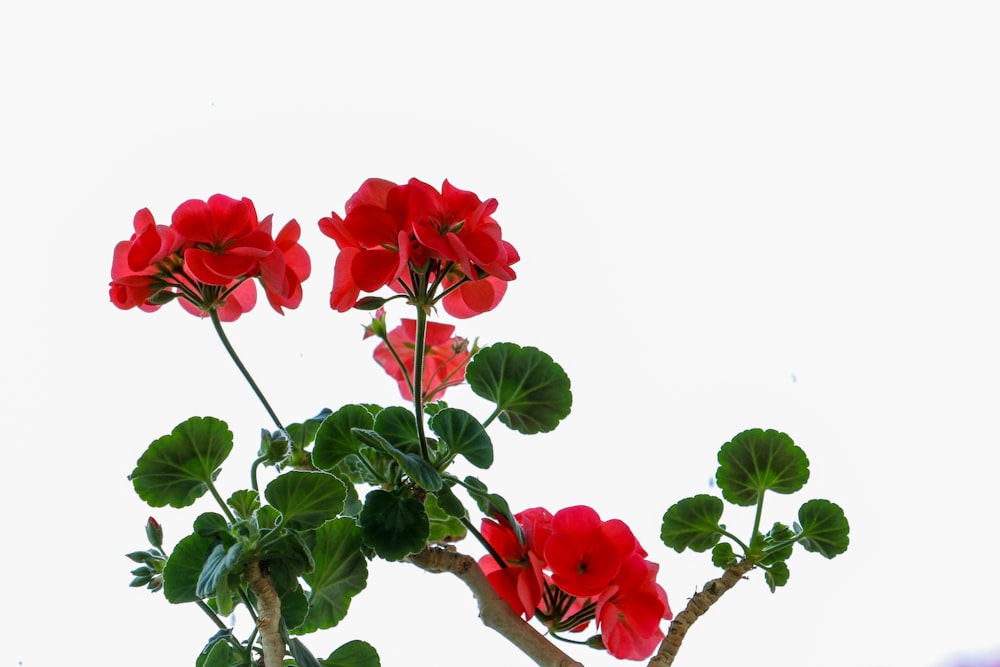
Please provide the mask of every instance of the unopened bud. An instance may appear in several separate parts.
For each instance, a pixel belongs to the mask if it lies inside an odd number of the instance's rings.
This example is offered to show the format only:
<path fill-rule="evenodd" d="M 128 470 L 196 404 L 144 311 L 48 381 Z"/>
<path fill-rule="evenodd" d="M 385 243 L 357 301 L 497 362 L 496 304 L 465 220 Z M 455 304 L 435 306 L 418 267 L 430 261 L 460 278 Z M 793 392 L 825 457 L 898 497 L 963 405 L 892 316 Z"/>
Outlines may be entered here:
<path fill-rule="evenodd" d="M 145 528 L 147 537 L 151 545 L 158 548 L 162 546 L 163 536 L 162 526 L 152 517 L 149 517 Z"/>

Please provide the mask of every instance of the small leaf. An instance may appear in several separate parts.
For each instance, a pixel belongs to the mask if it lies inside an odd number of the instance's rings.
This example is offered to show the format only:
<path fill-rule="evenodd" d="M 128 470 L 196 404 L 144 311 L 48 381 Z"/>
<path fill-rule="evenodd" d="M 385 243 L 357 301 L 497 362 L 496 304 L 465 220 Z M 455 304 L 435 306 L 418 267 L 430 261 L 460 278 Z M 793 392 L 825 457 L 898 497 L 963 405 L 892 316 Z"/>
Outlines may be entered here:
<path fill-rule="evenodd" d="M 288 627 L 294 628 L 301 624 L 305 618 L 309 608 L 307 597 L 300 584 L 291 588 L 287 588 L 280 592 L 280 606 L 282 619 Z"/>
<path fill-rule="evenodd" d="M 458 541 L 466 536 L 467 530 L 460 520 L 447 512 L 439 505 L 439 501 L 435 494 L 428 494 L 425 499 L 424 506 L 430 522 L 430 529 L 428 541 L 433 543 Z M 453 493 L 451 497 L 457 500 Z"/>
<path fill-rule="evenodd" d="M 378 654 L 372 646 L 360 640 L 353 640 L 341 646 L 328 656 L 322 663 L 323 667 L 380 667 L 380 659 Z"/>
<path fill-rule="evenodd" d="M 429 519 L 422 503 L 414 498 L 408 498 L 376 488 L 365 497 L 364 507 L 359 517 L 364 542 L 369 546 L 381 557 L 387 560 L 399 560 L 410 554 L 421 551 L 426 545 L 430 530 Z"/>
<path fill-rule="evenodd" d="M 796 536 L 794 531 L 786 525 L 776 522 L 768 533 L 762 537 L 761 541 L 764 548 L 764 553 L 762 558 L 758 562 L 763 565 L 769 565 L 781 561 L 785 561 L 791 556 L 793 549 L 793 541 Z M 774 548 L 780 544 L 785 544 L 779 548 Z"/>
<path fill-rule="evenodd" d="M 312 457 L 313 464 L 324 470 L 330 470 L 346 457 L 359 452 L 361 444 L 352 432 L 353 428 L 372 429 L 374 422 L 374 418 L 369 410 L 360 405 L 346 405 L 326 418 L 319 427 L 316 434 Z"/>
<path fill-rule="evenodd" d="M 816 552 L 827 558 L 832 558 L 847 551 L 849 543 L 849 524 L 843 511 L 838 505 L 827 500 L 815 499 L 807 502 L 800 507 L 798 515 L 801 532 L 800 542 L 807 551 Z"/>
<path fill-rule="evenodd" d="M 777 587 L 784 586 L 789 581 L 789 569 L 787 565 L 784 561 L 780 561 L 769 566 L 765 571 L 765 581 L 773 594 Z"/>
<path fill-rule="evenodd" d="M 244 519 L 249 518 L 256 510 L 260 505 L 258 492 L 250 489 L 245 489 L 234 492 L 226 501 L 228 506 L 233 509 L 237 517 Z"/>
<path fill-rule="evenodd" d="M 337 518 L 317 528 L 313 550 L 315 565 L 313 571 L 301 575 L 311 589 L 308 596 L 309 610 L 304 621 L 294 630 L 298 635 L 332 627 L 346 616 L 351 599 L 366 587 L 367 579 L 367 562 L 361 551 L 362 545 L 361 531 L 351 518 Z"/>
<path fill-rule="evenodd" d="M 299 423 L 290 424 L 285 428 L 288 434 L 296 448 L 302 449 L 308 446 L 314 441 L 319 428 L 326 419 L 333 413 L 329 408 L 323 408 L 318 414 Z"/>
<path fill-rule="evenodd" d="M 497 405 L 500 421 L 510 428 L 524 434 L 531 434 L 551 431 L 570 413 L 572 402 L 569 376 L 550 356 L 534 347 L 521 347 L 512 343 L 499 343 L 482 349 L 473 358 L 466 369 L 466 378 L 473 392 Z"/>
<path fill-rule="evenodd" d="M 719 524 L 723 511 L 723 501 L 717 497 L 705 494 L 700 494 L 675 503 L 664 513 L 661 531 L 661 538 L 664 544 L 680 553 L 689 548 L 697 552 L 703 552 L 717 544 L 721 535 L 721 528 Z"/>
<path fill-rule="evenodd" d="M 271 505 L 282 514 L 284 525 L 298 529 L 307 529 L 314 528 L 335 517 L 343 508 L 347 493 L 344 483 L 334 475 L 325 472 L 303 471 L 289 471 L 280 475 L 270 482 L 264 492 L 265 497 Z"/>
<path fill-rule="evenodd" d="M 738 559 L 731 544 L 727 542 L 719 542 L 712 550 L 712 563 L 718 567 L 725 569 L 730 565 L 736 563 Z"/>
<path fill-rule="evenodd" d="M 482 469 L 487 469 L 493 464 L 494 454 L 492 442 L 483 426 L 469 413 L 459 409 L 449 408 L 441 411 L 433 417 L 430 423 L 430 427 L 440 438 L 447 447 L 451 455 L 462 455 L 473 465 Z"/>
<path fill-rule="evenodd" d="M 372 430 L 354 429 L 355 436 L 364 443 L 392 457 L 413 482 L 422 488 L 429 491 L 436 491 L 442 487 L 443 481 L 438 471 L 418 453 L 413 454 L 402 451 L 394 446 L 380 434 Z"/>
<path fill-rule="evenodd" d="M 506 500 L 498 494 L 488 492 L 487 486 L 477 478 L 472 476 L 467 476 L 464 480 L 464 485 L 467 491 L 475 501 L 482 512 L 489 517 L 494 518 L 501 517 L 514 531 L 522 546 L 525 542 L 525 536 L 522 528 L 515 518 Z"/>
<path fill-rule="evenodd" d="M 775 430 L 763 430 L 758 428 L 744 431 L 722 446 L 718 455 L 719 466 L 716 477 L 724 498 L 735 505 L 748 506 L 757 504 L 759 496 L 765 491 L 787 494 L 798 491 L 809 479 L 808 460 L 803 450 L 794 444 L 790 436 Z"/>
<path fill-rule="evenodd" d="M 137 494 L 152 507 L 171 506 L 177 508 L 189 506 L 207 491 L 211 483 L 219 473 L 219 468 L 228 456 L 233 446 L 233 436 L 224 421 L 209 417 L 193 417 L 175 427 L 171 433 L 154 441 L 140 457 L 135 468 L 129 477 Z"/>

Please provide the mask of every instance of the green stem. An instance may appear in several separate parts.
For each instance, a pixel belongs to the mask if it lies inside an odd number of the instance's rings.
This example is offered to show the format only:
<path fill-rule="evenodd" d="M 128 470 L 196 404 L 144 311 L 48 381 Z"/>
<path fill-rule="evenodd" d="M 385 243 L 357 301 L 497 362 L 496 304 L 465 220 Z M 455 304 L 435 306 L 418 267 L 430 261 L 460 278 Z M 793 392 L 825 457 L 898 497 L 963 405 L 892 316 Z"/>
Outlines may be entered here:
<path fill-rule="evenodd" d="M 490 554 L 498 565 L 502 568 L 507 568 L 508 564 L 505 561 L 485 538 L 475 527 L 467 517 L 461 517 L 460 522 L 465 526 Z"/>
<path fill-rule="evenodd" d="M 488 427 L 491 422 L 495 419 L 502 413 L 502 409 L 498 406 L 488 418 L 484 421 L 482 423 L 484 429 Z"/>
<path fill-rule="evenodd" d="M 222 343 L 232 359 L 272 419 L 279 430 L 284 432 L 286 430 L 281 422 L 235 351 L 223 330 L 217 311 L 213 309 L 210 312 L 210 317 L 214 327 Z"/>
<path fill-rule="evenodd" d="M 414 357 L 413 390 L 414 411 L 419 442 L 422 456 L 426 461 L 430 462 L 429 449 L 424 428 L 423 407 L 424 398 L 423 391 L 423 379 L 427 318 L 427 314 L 422 304 L 417 303 L 416 336 Z"/>
<path fill-rule="evenodd" d="M 210 492 L 222 509 L 226 516 L 230 524 L 235 523 L 235 518 L 213 484 L 209 481 L 208 486 Z"/>
<path fill-rule="evenodd" d="M 764 491 L 760 491 L 758 494 L 758 499 L 754 523 L 750 542 L 752 546 L 757 540 L 762 514 Z"/>
<path fill-rule="evenodd" d="M 721 529 L 717 531 L 722 535 L 732 540 L 744 550 L 744 554 L 749 554 L 749 547 L 745 544 L 737 537 L 731 533 L 725 530 Z"/>
<path fill-rule="evenodd" d="M 199 599 L 195 601 L 199 607 L 204 611 L 218 628 L 222 630 L 226 630 L 229 628 L 208 605 L 202 600 Z"/>

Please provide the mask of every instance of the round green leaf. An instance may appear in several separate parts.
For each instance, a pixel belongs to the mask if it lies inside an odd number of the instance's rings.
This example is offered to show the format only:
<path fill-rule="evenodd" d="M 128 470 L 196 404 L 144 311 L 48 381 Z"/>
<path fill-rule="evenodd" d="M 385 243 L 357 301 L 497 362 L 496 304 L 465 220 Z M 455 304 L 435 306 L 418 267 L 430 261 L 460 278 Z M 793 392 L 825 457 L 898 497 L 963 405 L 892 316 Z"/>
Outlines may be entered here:
<path fill-rule="evenodd" d="M 551 431 L 570 413 L 572 402 L 569 378 L 561 367 L 547 354 L 533 347 L 521 347 L 512 343 L 500 343 L 481 349 L 473 358 L 466 369 L 466 378 L 474 393 L 496 404 L 500 421 L 512 429 L 525 434 Z"/>
<path fill-rule="evenodd" d="M 801 506 L 798 514 L 801 531 L 800 543 L 806 550 L 819 553 L 827 558 L 832 558 L 846 551 L 849 544 L 849 524 L 842 509 L 834 503 L 824 499 L 815 499 L 807 502 Z"/>
<path fill-rule="evenodd" d="M 787 564 L 783 561 L 779 561 L 769 566 L 765 571 L 765 581 L 773 594 L 777 587 L 784 586 L 788 581 L 790 574 Z"/>
<path fill-rule="evenodd" d="M 407 408 L 399 406 L 391 406 L 380 411 L 375 419 L 374 430 L 400 450 L 407 453 L 420 453 L 419 437 L 413 412 Z"/>
<path fill-rule="evenodd" d="M 372 646 L 360 640 L 353 640 L 341 646 L 328 656 L 322 663 L 323 667 L 380 667 L 380 659 L 378 654 Z"/>
<path fill-rule="evenodd" d="M 790 436 L 775 430 L 764 430 L 757 428 L 742 432 L 722 446 L 718 455 L 717 483 L 727 501 L 742 506 L 756 505 L 761 492 L 768 491 L 784 494 L 792 493 L 802 488 L 809 478 L 808 460 L 803 450 L 794 444 Z"/>
<path fill-rule="evenodd" d="M 719 540 L 721 535 L 719 523 L 723 512 L 723 501 L 717 497 L 705 494 L 700 494 L 693 497 L 684 499 L 671 506 L 664 514 L 661 531 L 661 538 L 664 544 L 680 553 L 689 548 L 697 552 L 703 552 L 713 547 Z"/>
<path fill-rule="evenodd" d="M 333 627 L 346 616 L 351 599 L 366 587 L 367 579 L 367 562 L 362 552 L 361 531 L 351 518 L 338 518 L 324 524 L 317 529 L 313 556 L 315 560 L 315 568 L 302 576 L 311 589 L 308 596 L 309 610 L 303 622 L 294 629 L 297 635 Z"/>
<path fill-rule="evenodd" d="M 313 464 L 322 469 L 329 470 L 347 456 L 359 453 L 360 443 L 351 431 L 355 428 L 372 429 L 375 417 L 362 405 L 346 405 L 326 418 L 317 430 L 312 455 Z"/>
<path fill-rule="evenodd" d="M 166 599 L 172 603 L 192 602 L 202 599 L 196 592 L 200 576 L 205 564 L 217 541 L 197 534 L 191 534 L 180 540 L 171 553 L 164 567 L 163 576 L 163 589 Z"/>
<path fill-rule="evenodd" d="M 289 471 L 280 475 L 270 482 L 264 492 L 265 497 L 271 505 L 282 514 L 284 525 L 299 529 L 307 529 L 314 528 L 335 517 L 343 508 L 347 493 L 344 483 L 334 475 L 324 472 L 302 471 Z"/>
<path fill-rule="evenodd" d="M 489 468 L 493 464 L 494 456 L 492 442 L 483 426 L 469 413 L 459 409 L 449 408 L 441 411 L 434 416 L 430 423 L 430 427 L 434 433 L 438 435 L 452 455 L 461 454 L 472 464 L 481 469 Z"/>
<path fill-rule="evenodd" d="M 209 417 L 193 417 L 175 427 L 171 433 L 154 441 L 140 457 L 135 468 L 129 477 L 138 495 L 152 507 L 161 507 L 167 505 L 177 508 L 188 506 L 205 493 L 219 472 L 219 467 L 225 460 L 233 447 L 233 436 L 224 421 Z"/>
<path fill-rule="evenodd" d="M 423 549 L 427 542 L 430 530 L 429 520 L 422 503 L 414 498 L 406 498 L 377 488 L 367 494 L 360 518 L 363 541 L 381 557 L 387 560 L 398 560 Z"/>

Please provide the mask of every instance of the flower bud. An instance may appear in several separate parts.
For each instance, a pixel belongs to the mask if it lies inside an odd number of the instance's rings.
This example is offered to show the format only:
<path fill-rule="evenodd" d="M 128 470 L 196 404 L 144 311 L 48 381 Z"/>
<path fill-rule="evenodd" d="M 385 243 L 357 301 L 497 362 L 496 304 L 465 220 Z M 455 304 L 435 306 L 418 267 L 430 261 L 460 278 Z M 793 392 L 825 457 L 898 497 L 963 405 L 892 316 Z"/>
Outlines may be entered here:
<path fill-rule="evenodd" d="M 152 517 L 149 517 L 145 528 L 147 537 L 151 545 L 158 548 L 162 546 L 163 536 L 162 526 Z"/>

